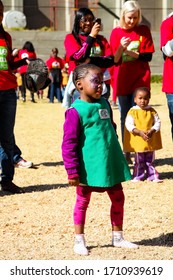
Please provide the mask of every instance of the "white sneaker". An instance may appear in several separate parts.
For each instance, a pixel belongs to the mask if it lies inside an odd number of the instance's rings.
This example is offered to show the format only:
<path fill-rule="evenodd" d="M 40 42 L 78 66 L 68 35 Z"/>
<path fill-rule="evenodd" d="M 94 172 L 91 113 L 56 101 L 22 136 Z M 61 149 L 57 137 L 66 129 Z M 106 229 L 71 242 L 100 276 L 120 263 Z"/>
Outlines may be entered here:
<path fill-rule="evenodd" d="M 140 180 L 134 178 L 134 179 L 131 180 L 131 182 L 140 182 Z"/>
<path fill-rule="evenodd" d="M 138 245 L 128 241 L 123 238 L 119 239 L 118 239 L 115 237 L 113 237 L 112 241 L 112 245 L 115 247 L 125 248 L 136 249 L 140 247 Z"/>
<path fill-rule="evenodd" d="M 27 161 L 23 159 L 21 159 L 17 164 L 16 162 L 15 167 L 20 168 L 30 168 L 34 165 L 33 164 L 31 161 Z"/>
<path fill-rule="evenodd" d="M 160 183 L 164 181 L 160 179 L 154 179 L 153 182 Z"/>
<path fill-rule="evenodd" d="M 147 179 L 148 182 L 152 182 L 161 183 L 163 182 L 163 180 L 156 178 L 158 179 L 151 180 Z"/>
<path fill-rule="evenodd" d="M 74 250 L 75 253 L 81 255 L 87 255 L 89 254 L 85 244 L 85 242 L 84 238 L 80 240 L 75 239 Z"/>

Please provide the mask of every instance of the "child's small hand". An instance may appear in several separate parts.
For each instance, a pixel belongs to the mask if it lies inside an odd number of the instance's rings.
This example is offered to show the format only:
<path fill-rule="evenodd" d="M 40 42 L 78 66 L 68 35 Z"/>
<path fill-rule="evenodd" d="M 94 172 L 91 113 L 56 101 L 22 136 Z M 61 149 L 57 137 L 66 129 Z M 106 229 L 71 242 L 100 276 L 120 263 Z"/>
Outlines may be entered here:
<path fill-rule="evenodd" d="M 149 138 L 151 138 L 153 134 L 155 131 L 154 129 L 151 129 L 146 132 L 146 133 Z"/>
<path fill-rule="evenodd" d="M 132 132 L 134 135 L 137 135 L 143 138 L 144 141 L 148 141 L 149 139 L 148 134 L 147 136 L 147 132 L 140 130 L 136 128 L 134 128 Z"/>
<path fill-rule="evenodd" d="M 78 186 L 80 182 L 79 179 L 79 177 L 74 178 L 68 180 L 70 186 Z"/>
<path fill-rule="evenodd" d="M 147 132 L 142 131 L 141 130 L 140 135 L 143 139 L 144 141 L 148 141 L 149 139 L 148 134 L 147 136 Z"/>

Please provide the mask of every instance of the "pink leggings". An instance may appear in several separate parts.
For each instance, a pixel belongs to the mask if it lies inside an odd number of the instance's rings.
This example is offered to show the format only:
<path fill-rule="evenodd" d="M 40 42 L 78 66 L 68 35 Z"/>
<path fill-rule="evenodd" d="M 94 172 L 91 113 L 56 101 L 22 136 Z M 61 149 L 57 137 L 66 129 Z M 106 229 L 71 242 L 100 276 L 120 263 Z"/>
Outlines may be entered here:
<path fill-rule="evenodd" d="M 119 226 L 123 225 L 124 207 L 124 195 L 121 184 L 120 184 L 115 185 L 115 186 L 107 188 L 94 187 L 86 186 L 77 186 L 76 189 L 76 195 L 77 193 L 76 201 L 74 209 L 74 224 L 77 225 L 84 225 L 85 223 L 86 215 L 86 211 L 90 201 L 92 191 L 100 192 L 104 192 L 106 191 L 111 201 L 110 216 L 111 220 L 111 224 L 114 226 Z M 102 209 L 98 210 L 98 212 Z"/>

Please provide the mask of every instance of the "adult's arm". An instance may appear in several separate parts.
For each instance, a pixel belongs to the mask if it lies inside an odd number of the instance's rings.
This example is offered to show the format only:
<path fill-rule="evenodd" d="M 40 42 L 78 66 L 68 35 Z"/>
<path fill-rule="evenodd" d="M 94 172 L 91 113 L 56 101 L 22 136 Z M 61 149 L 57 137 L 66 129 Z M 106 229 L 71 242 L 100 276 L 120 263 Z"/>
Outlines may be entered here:
<path fill-rule="evenodd" d="M 165 44 L 166 45 L 162 47 L 162 51 L 165 56 L 172 57 L 173 55 L 173 39 L 169 41 Z"/>
<path fill-rule="evenodd" d="M 20 60 L 9 62 L 9 64 L 11 69 L 14 70 L 24 65 L 27 65 L 28 64 L 26 60 L 29 58 L 25 58 Z"/>
<path fill-rule="evenodd" d="M 102 56 L 96 57 L 90 57 L 90 63 L 95 65 L 101 68 L 108 68 L 113 66 L 114 64 L 114 57 L 110 55 L 111 56 L 107 56 L 101 57 Z"/>
<path fill-rule="evenodd" d="M 124 51 L 129 43 L 129 38 L 122 37 L 120 41 L 118 38 L 118 30 L 119 30 L 118 28 L 114 28 L 111 33 L 110 38 L 110 45 L 111 51 L 114 56 L 114 60 L 115 64 L 117 64 L 121 63 L 122 59 L 122 55 Z"/>
<path fill-rule="evenodd" d="M 92 28 L 90 33 L 86 38 L 84 42 L 79 43 L 76 39 L 72 33 L 67 35 L 64 41 L 64 45 L 66 50 L 67 57 L 71 59 L 77 61 L 81 63 L 85 62 L 88 57 L 90 56 L 91 48 L 96 40 L 96 36 L 97 37 L 101 27 L 102 26 L 98 23 L 96 21 Z"/>
<path fill-rule="evenodd" d="M 150 53 L 139 53 L 138 59 L 142 61 L 149 62 L 152 60 L 152 55 L 154 54 Z"/>
<path fill-rule="evenodd" d="M 163 58 L 166 59 L 166 57 L 172 57 L 173 55 L 173 33 L 172 29 L 173 25 L 173 17 L 171 16 L 169 17 L 163 21 L 160 27 L 160 48 L 163 53 Z"/>
<path fill-rule="evenodd" d="M 139 39 L 140 41 L 140 48 L 138 51 L 128 50 L 128 45 L 130 44 L 131 40 L 130 38 L 123 37 L 119 40 L 116 39 L 118 36 L 119 29 L 117 28 L 113 29 L 113 30 L 110 37 L 110 41 L 111 49 L 114 54 L 114 60 L 116 64 L 118 64 L 122 62 L 122 56 L 123 52 L 124 52 L 130 56 L 141 61 L 148 62 L 152 61 L 152 54 L 154 51 L 154 46 L 152 36 L 150 31 L 148 27 L 143 25 L 144 26 L 138 26 L 138 30 L 141 35 Z"/>
<path fill-rule="evenodd" d="M 88 36 L 85 42 L 83 42 L 81 46 L 76 40 L 72 34 L 68 34 L 65 39 L 64 44 L 66 51 L 67 57 L 68 57 L 72 60 L 77 61 L 82 63 L 83 62 L 88 58 L 91 50 L 91 48 L 96 39 L 96 38 L 93 37 L 89 35 Z"/>

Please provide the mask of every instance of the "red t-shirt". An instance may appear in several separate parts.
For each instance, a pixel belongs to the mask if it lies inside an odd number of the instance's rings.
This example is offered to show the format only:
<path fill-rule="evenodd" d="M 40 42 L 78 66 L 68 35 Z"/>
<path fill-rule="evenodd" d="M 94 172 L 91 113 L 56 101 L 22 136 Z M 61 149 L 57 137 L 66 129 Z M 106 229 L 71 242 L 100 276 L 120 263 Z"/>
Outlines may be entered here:
<path fill-rule="evenodd" d="M 19 53 L 18 55 L 19 59 L 22 59 L 28 57 L 26 58 L 36 59 L 36 53 L 34 52 L 29 52 L 25 49 L 21 49 L 20 51 L 19 49 Z M 19 73 L 21 74 L 26 73 L 28 65 L 24 65 L 19 68 Z"/>
<path fill-rule="evenodd" d="M 102 48 L 99 44 L 98 41 L 94 41 L 93 45 L 91 47 L 90 53 L 88 53 L 88 48 L 89 49 L 86 41 L 87 37 L 87 36 L 79 34 L 79 37 L 81 41 L 82 45 L 82 46 L 77 42 L 73 35 L 74 34 L 67 34 L 64 41 L 64 44 L 66 52 L 66 56 L 69 63 L 69 73 L 74 70 L 75 67 L 81 63 L 80 60 L 81 57 L 86 55 L 87 52 L 88 54 L 88 57 L 93 56 L 107 56 L 111 55 L 111 51 L 110 46 L 107 40 L 104 36 L 100 35 L 97 36 L 102 45 Z M 71 58 L 74 54 L 75 56 L 75 60 L 72 60 Z M 103 71 L 107 69 L 102 69 Z"/>
<path fill-rule="evenodd" d="M 166 57 L 164 62 L 163 71 L 163 76 L 162 91 L 165 92 L 172 93 L 173 91 L 173 57 Z M 160 49 L 169 41 L 173 39 L 173 16 L 170 16 L 162 22 L 160 29 Z"/>
<path fill-rule="evenodd" d="M 46 64 L 49 70 L 54 69 L 58 69 L 56 68 L 63 69 L 64 65 L 63 60 L 59 57 L 50 57 L 46 62 Z"/>
<path fill-rule="evenodd" d="M 13 58 L 9 49 L 9 48 L 12 49 L 12 42 L 11 37 L 6 31 L 6 40 L 2 37 L 2 34 L 0 34 L 0 90 L 6 90 L 14 88 L 18 88 L 17 87 L 16 77 L 13 72 L 10 68 L 8 63 L 9 61 L 13 61 Z M 6 41 L 8 41 L 9 46 L 7 46 L 7 42 Z"/>
<path fill-rule="evenodd" d="M 149 63 L 136 59 L 131 58 L 123 53 L 122 59 L 113 67 L 112 76 L 114 91 L 114 95 L 119 96 L 126 95 L 131 93 L 137 88 L 143 86 L 150 88 L 150 72 Z M 115 54 L 120 44 L 121 37 L 129 37 L 132 41 L 130 45 L 129 44 L 129 49 L 137 51 L 140 53 L 154 53 L 154 46 L 152 38 L 151 33 L 148 27 L 144 25 L 139 25 L 132 29 L 124 29 L 120 27 L 117 27 L 112 30 L 110 37 L 110 44 L 112 53 Z"/>

